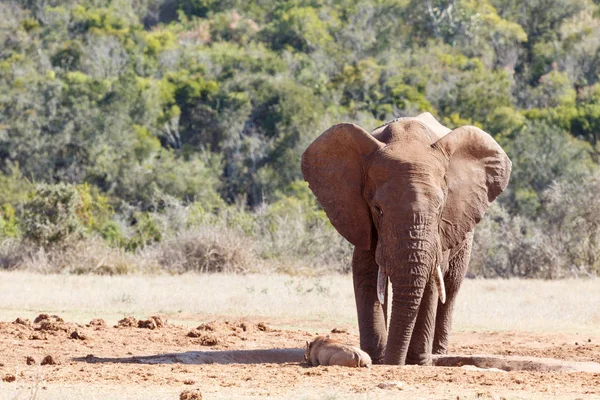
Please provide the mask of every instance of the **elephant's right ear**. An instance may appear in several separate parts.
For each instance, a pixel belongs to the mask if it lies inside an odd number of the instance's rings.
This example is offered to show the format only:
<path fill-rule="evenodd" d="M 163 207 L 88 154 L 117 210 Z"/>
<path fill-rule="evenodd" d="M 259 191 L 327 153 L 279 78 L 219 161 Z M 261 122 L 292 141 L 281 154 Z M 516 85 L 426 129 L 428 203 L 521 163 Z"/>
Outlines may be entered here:
<path fill-rule="evenodd" d="M 373 232 L 373 225 L 369 208 L 363 197 L 363 186 L 364 182 L 363 169 L 364 160 L 368 155 L 382 147 L 383 143 L 379 142 L 365 130 L 354 124 L 344 123 L 335 125 L 323 133 L 307 148 L 302 157 L 302 170 L 304 178 L 325 211 L 332 224 L 341 235 L 358 248 L 370 249 Z"/>

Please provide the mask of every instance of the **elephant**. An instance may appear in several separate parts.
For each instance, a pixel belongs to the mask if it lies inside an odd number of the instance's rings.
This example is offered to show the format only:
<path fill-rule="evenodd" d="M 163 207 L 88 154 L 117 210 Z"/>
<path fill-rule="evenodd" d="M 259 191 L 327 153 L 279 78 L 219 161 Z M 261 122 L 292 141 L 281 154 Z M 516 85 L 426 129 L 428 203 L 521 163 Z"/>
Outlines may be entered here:
<path fill-rule="evenodd" d="M 334 228 L 353 245 L 352 270 L 361 348 L 370 355 L 374 363 L 397 365 L 413 364 L 430 366 L 433 354 L 447 354 L 453 307 L 469 264 L 474 229 L 489 206 L 507 187 L 511 170 L 511 161 L 501 147 L 489 134 L 474 126 L 464 126 L 451 130 L 441 124 L 428 112 L 414 117 L 398 118 L 379 127 L 370 133 L 355 124 L 343 123 L 332 126 L 313 141 L 302 155 L 301 167 L 303 175 Z M 389 282 L 392 289 L 389 325 L 387 315 Z"/>

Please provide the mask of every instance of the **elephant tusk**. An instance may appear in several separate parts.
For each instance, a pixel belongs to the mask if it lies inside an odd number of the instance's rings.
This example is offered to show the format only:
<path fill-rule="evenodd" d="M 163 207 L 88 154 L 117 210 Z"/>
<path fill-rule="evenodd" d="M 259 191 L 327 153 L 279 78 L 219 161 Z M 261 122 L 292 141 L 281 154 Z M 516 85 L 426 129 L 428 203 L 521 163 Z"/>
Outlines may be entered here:
<path fill-rule="evenodd" d="M 380 266 L 378 270 L 377 287 L 377 296 L 379 301 L 383 306 L 385 299 L 385 292 L 387 284 L 387 277 L 382 267 Z"/>
<path fill-rule="evenodd" d="M 439 297 L 439 301 L 443 304 L 445 304 L 446 300 L 446 293 L 445 286 L 442 273 L 441 268 L 439 264 L 437 264 L 436 271 L 436 278 Z"/>

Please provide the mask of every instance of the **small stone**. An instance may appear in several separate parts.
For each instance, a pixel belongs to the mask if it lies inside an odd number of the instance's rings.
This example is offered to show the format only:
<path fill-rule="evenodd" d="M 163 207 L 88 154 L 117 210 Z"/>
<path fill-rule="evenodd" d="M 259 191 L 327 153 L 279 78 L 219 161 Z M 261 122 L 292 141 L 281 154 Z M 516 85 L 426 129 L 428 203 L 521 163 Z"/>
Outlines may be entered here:
<path fill-rule="evenodd" d="M 89 325 L 95 327 L 97 330 L 106 328 L 106 321 L 101 318 L 94 318 L 96 319 L 92 319 L 89 323 Z"/>
<path fill-rule="evenodd" d="M 331 333 L 347 333 L 347 329 L 339 328 L 333 328 L 331 331 Z"/>
<path fill-rule="evenodd" d="M 191 379 L 187 379 L 182 382 L 186 385 L 191 385 L 195 384 L 195 381 Z"/>
<path fill-rule="evenodd" d="M 27 338 L 30 340 L 46 340 L 47 338 L 47 336 L 45 332 L 34 332 Z"/>
<path fill-rule="evenodd" d="M 13 322 L 16 324 L 24 325 L 26 326 L 30 326 L 30 321 L 28 319 L 24 319 L 19 317 Z"/>
<path fill-rule="evenodd" d="M 73 331 L 70 336 L 71 339 L 82 340 L 87 340 L 88 338 L 88 336 L 76 330 L 77 331 Z"/>
<path fill-rule="evenodd" d="M 157 328 L 162 328 L 166 326 L 167 324 L 167 320 L 159 316 L 150 316 L 149 320 L 150 319 L 154 320 L 155 324 L 156 324 Z"/>
<path fill-rule="evenodd" d="M 200 344 L 203 346 L 214 346 L 218 344 L 220 342 L 219 341 L 216 337 L 209 335 L 205 335 L 201 337 L 200 338 Z"/>
<path fill-rule="evenodd" d="M 16 381 L 16 376 L 12 374 L 7 374 L 1 379 L 5 382 L 12 382 Z"/>
<path fill-rule="evenodd" d="M 379 384 L 378 383 L 378 388 L 383 389 L 395 389 L 402 390 L 405 385 L 405 382 L 401 381 L 391 381 L 389 382 L 383 382 Z"/>
<path fill-rule="evenodd" d="M 202 331 L 215 331 L 216 329 L 215 324 L 211 322 L 207 323 L 204 323 L 198 326 L 196 329 Z"/>
<path fill-rule="evenodd" d="M 257 325 L 257 329 L 261 331 L 268 332 L 272 329 L 263 322 L 259 322 Z"/>
<path fill-rule="evenodd" d="M 35 359 L 31 356 L 27 356 L 26 359 L 26 364 L 29 365 L 35 365 L 36 363 Z"/>

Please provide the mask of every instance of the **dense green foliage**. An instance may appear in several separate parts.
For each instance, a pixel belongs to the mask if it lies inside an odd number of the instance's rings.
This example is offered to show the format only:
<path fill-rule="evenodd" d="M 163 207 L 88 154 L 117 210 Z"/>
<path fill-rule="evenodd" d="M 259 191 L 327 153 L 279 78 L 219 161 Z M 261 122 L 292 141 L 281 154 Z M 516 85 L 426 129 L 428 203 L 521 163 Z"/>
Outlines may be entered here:
<path fill-rule="evenodd" d="M 429 111 L 450 128 L 470 123 L 482 127 L 500 142 L 514 162 L 511 185 L 484 223 L 474 255 L 474 273 L 489 276 L 565 276 L 574 272 L 596 274 L 600 268 L 600 238 L 591 209 L 597 208 L 594 187 L 576 184 L 597 181 L 600 159 L 600 6 L 593 0 L 371 0 L 135 0 L 6 0 L 0 6 L 0 235 L 47 249 L 72 245 L 83 238 L 102 237 L 108 245 L 134 252 L 201 226 L 218 227 L 255 240 L 260 259 L 305 260 L 311 265 L 348 262 L 349 248 L 334 232 L 301 179 L 299 160 L 304 149 L 319 133 L 338 121 L 353 121 L 369 130 L 389 119 Z M 511 241 L 494 238 L 495 232 L 511 236 Z"/>

